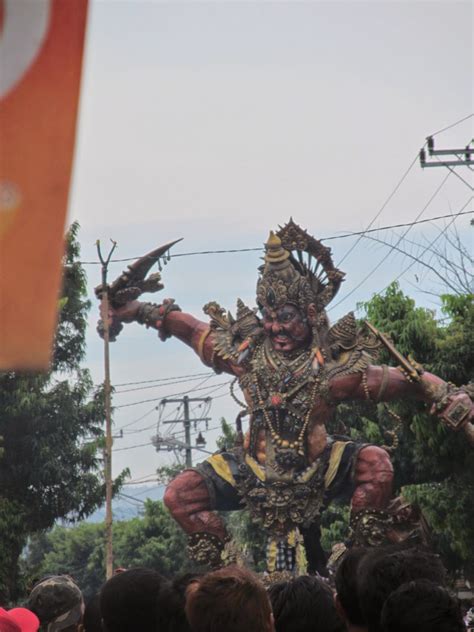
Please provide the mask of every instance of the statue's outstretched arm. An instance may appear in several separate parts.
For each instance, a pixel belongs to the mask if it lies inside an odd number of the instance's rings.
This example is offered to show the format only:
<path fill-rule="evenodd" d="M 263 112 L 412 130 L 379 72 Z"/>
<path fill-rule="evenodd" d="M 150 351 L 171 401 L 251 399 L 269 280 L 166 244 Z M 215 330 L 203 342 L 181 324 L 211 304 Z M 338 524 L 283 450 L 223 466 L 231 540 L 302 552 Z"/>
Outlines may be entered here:
<path fill-rule="evenodd" d="M 430 412 L 435 415 L 448 427 L 454 430 L 463 430 L 470 445 L 474 447 L 474 404 L 465 387 L 458 388 L 454 387 L 438 377 L 428 372 L 423 372 L 418 380 L 413 380 L 398 368 L 369 365 L 365 371 L 334 378 L 330 383 L 330 389 L 331 397 L 336 401 L 341 401 L 353 399 L 369 399 L 373 401 L 390 401 L 407 397 L 418 399 L 432 405 Z"/>
<path fill-rule="evenodd" d="M 239 375 L 239 367 L 230 361 L 216 355 L 214 347 L 214 334 L 208 323 L 199 320 L 189 313 L 182 312 L 173 299 L 165 299 L 162 304 L 157 304 L 134 301 L 128 303 L 124 306 L 117 309 L 111 309 L 109 314 L 113 329 L 114 323 L 135 322 L 157 330 L 161 339 L 165 340 L 170 337 L 177 338 L 192 348 L 199 356 L 202 362 L 218 373 L 223 372 Z"/>
<path fill-rule="evenodd" d="M 215 357 L 213 335 L 209 325 L 182 311 L 173 299 L 164 299 L 161 304 L 136 301 L 143 293 L 160 291 L 164 288 L 159 271 L 148 275 L 152 266 L 168 256 L 170 248 L 181 240 L 175 240 L 159 247 L 135 261 L 110 285 L 106 284 L 104 279 L 102 284 L 95 288 L 96 295 L 102 302 L 102 317 L 97 328 L 99 335 L 104 336 L 105 332 L 103 310 L 107 312 L 108 330 L 108 338 L 111 342 L 115 341 L 123 327 L 123 323 L 137 322 L 157 330 L 161 340 L 174 336 L 190 346 L 199 356 L 202 362 L 219 373 L 224 371 L 235 375 L 239 374 L 239 368 L 233 363 L 220 357 Z"/>

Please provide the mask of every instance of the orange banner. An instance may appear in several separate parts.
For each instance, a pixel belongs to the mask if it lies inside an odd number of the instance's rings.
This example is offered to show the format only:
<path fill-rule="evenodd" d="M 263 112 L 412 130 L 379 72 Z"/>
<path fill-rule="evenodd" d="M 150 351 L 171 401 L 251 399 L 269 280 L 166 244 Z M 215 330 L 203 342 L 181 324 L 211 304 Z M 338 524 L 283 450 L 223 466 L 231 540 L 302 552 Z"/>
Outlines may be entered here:
<path fill-rule="evenodd" d="M 45 370 L 48 366 L 57 314 L 66 213 L 73 157 L 83 49 L 88 0 L 0 0 L 0 370 Z"/>

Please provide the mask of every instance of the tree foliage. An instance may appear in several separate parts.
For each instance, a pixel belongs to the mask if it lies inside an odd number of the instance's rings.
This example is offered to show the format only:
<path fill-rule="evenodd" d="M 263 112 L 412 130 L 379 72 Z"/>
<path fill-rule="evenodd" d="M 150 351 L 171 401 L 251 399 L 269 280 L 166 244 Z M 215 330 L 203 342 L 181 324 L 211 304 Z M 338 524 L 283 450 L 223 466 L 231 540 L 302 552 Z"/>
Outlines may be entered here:
<path fill-rule="evenodd" d="M 79 367 L 85 353 L 86 318 L 90 305 L 86 298 L 86 277 L 78 260 L 77 224 L 69 231 L 64 262 L 64 277 L 62 298 L 59 302 L 59 315 L 50 372 L 43 374 L 33 374 L 8 372 L 0 375 L 0 434 L 2 438 L 2 453 L 0 459 L 0 521 L 3 527 L 0 545 L 0 597 L 4 604 L 10 598 L 14 599 L 21 588 L 17 565 L 18 557 L 29 535 L 50 528 L 58 519 L 77 520 L 91 514 L 104 500 L 104 487 L 100 472 L 101 462 L 97 452 L 102 434 L 103 402 L 99 392 L 95 394 L 89 373 Z"/>
<path fill-rule="evenodd" d="M 104 580 L 104 523 L 94 524 L 83 522 L 73 527 L 57 526 L 47 534 L 40 535 L 32 538 L 24 562 L 24 571 L 32 581 L 47 574 L 70 574 L 78 583 L 87 599 L 98 591 Z M 113 524 L 114 561 L 115 567 L 130 568 L 140 566 L 152 568 L 169 577 L 192 569 L 186 555 L 186 540 L 184 534 L 160 501 L 146 500 L 143 516 L 125 521 L 118 521 Z"/>
<path fill-rule="evenodd" d="M 474 451 L 469 448 L 462 433 L 457 434 L 447 430 L 436 418 L 431 416 L 425 404 L 411 400 L 402 400 L 389 405 L 403 419 L 403 425 L 399 433 L 399 445 L 392 455 L 395 471 L 395 492 L 402 492 L 408 499 L 418 502 L 424 511 L 433 530 L 434 544 L 451 568 L 463 567 L 471 572 L 474 568 L 474 506 L 472 502 L 474 495 Z M 394 282 L 383 295 L 375 296 L 362 306 L 369 321 L 390 337 L 400 352 L 406 356 L 410 354 L 429 371 L 448 381 L 461 385 L 474 379 L 474 307 L 472 295 L 442 295 L 442 308 L 445 318 L 436 321 L 434 312 L 416 306 L 412 299 L 403 294 L 398 285 Z M 366 402 L 341 404 L 338 408 L 336 418 L 331 427 L 331 431 L 338 431 L 343 426 L 354 439 L 382 445 L 387 437 L 383 435 L 393 424 L 384 406 Z M 393 364 L 385 351 L 380 358 L 382 363 Z"/>

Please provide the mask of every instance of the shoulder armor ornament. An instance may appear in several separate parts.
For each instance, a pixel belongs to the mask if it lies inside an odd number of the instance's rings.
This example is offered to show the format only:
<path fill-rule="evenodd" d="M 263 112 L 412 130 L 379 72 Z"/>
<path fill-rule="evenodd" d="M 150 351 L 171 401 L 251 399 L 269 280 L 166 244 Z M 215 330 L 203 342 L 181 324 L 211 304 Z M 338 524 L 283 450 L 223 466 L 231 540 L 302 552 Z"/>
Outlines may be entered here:
<path fill-rule="evenodd" d="M 214 347 L 216 354 L 223 358 L 241 364 L 247 359 L 256 342 L 263 335 L 263 329 L 255 310 L 249 309 L 239 297 L 237 301 L 237 311 L 235 319 L 230 312 L 226 312 L 217 302 L 211 302 L 205 305 L 203 310 L 211 319 L 210 327 L 214 332 Z"/>
<path fill-rule="evenodd" d="M 359 329 L 353 312 L 350 312 L 329 329 L 327 340 L 330 354 L 326 367 L 328 379 L 354 373 L 363 372 L 373 362 L 377 359 L 380 343 L 370 331 Z"/>

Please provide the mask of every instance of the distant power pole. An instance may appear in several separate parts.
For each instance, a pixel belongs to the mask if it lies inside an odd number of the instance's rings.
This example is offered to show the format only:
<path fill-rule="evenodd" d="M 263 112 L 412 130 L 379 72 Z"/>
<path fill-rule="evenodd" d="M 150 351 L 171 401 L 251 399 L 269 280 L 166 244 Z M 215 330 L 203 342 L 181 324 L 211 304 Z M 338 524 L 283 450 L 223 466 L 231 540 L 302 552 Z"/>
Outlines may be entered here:
<path fill-rule="evenodd" d="M 197 422 L 206 422 L 206 426 L 210 420 L 210 417 L 190 418 L 189 404 L 192 402 L 209 403 L 213 400 L 209 397 L 203 398 L 194 398 L 186 396 L 180 398 L 173 399 L 165 398 L 159 403 L 164 406 L 168 403 L 177 403 L 183 405 L 183 418 L 179 419 L 163 421 L 166 424 L 171 424 L 182 423 L 184 428 L 184 443 L 173 438 L 162 437 L 158 435 L 152 439 L 157 451 L 164 447 L 173 448 L 180 448 L 185 450 L 185 462 L 186 468 L 192 467 L 192 450 L 194 447 L 191 442 L 191 422 L 197 428 Z M 206 443 L 200 431 L 196 443 L 196 447 L 201 449 Z"/>

